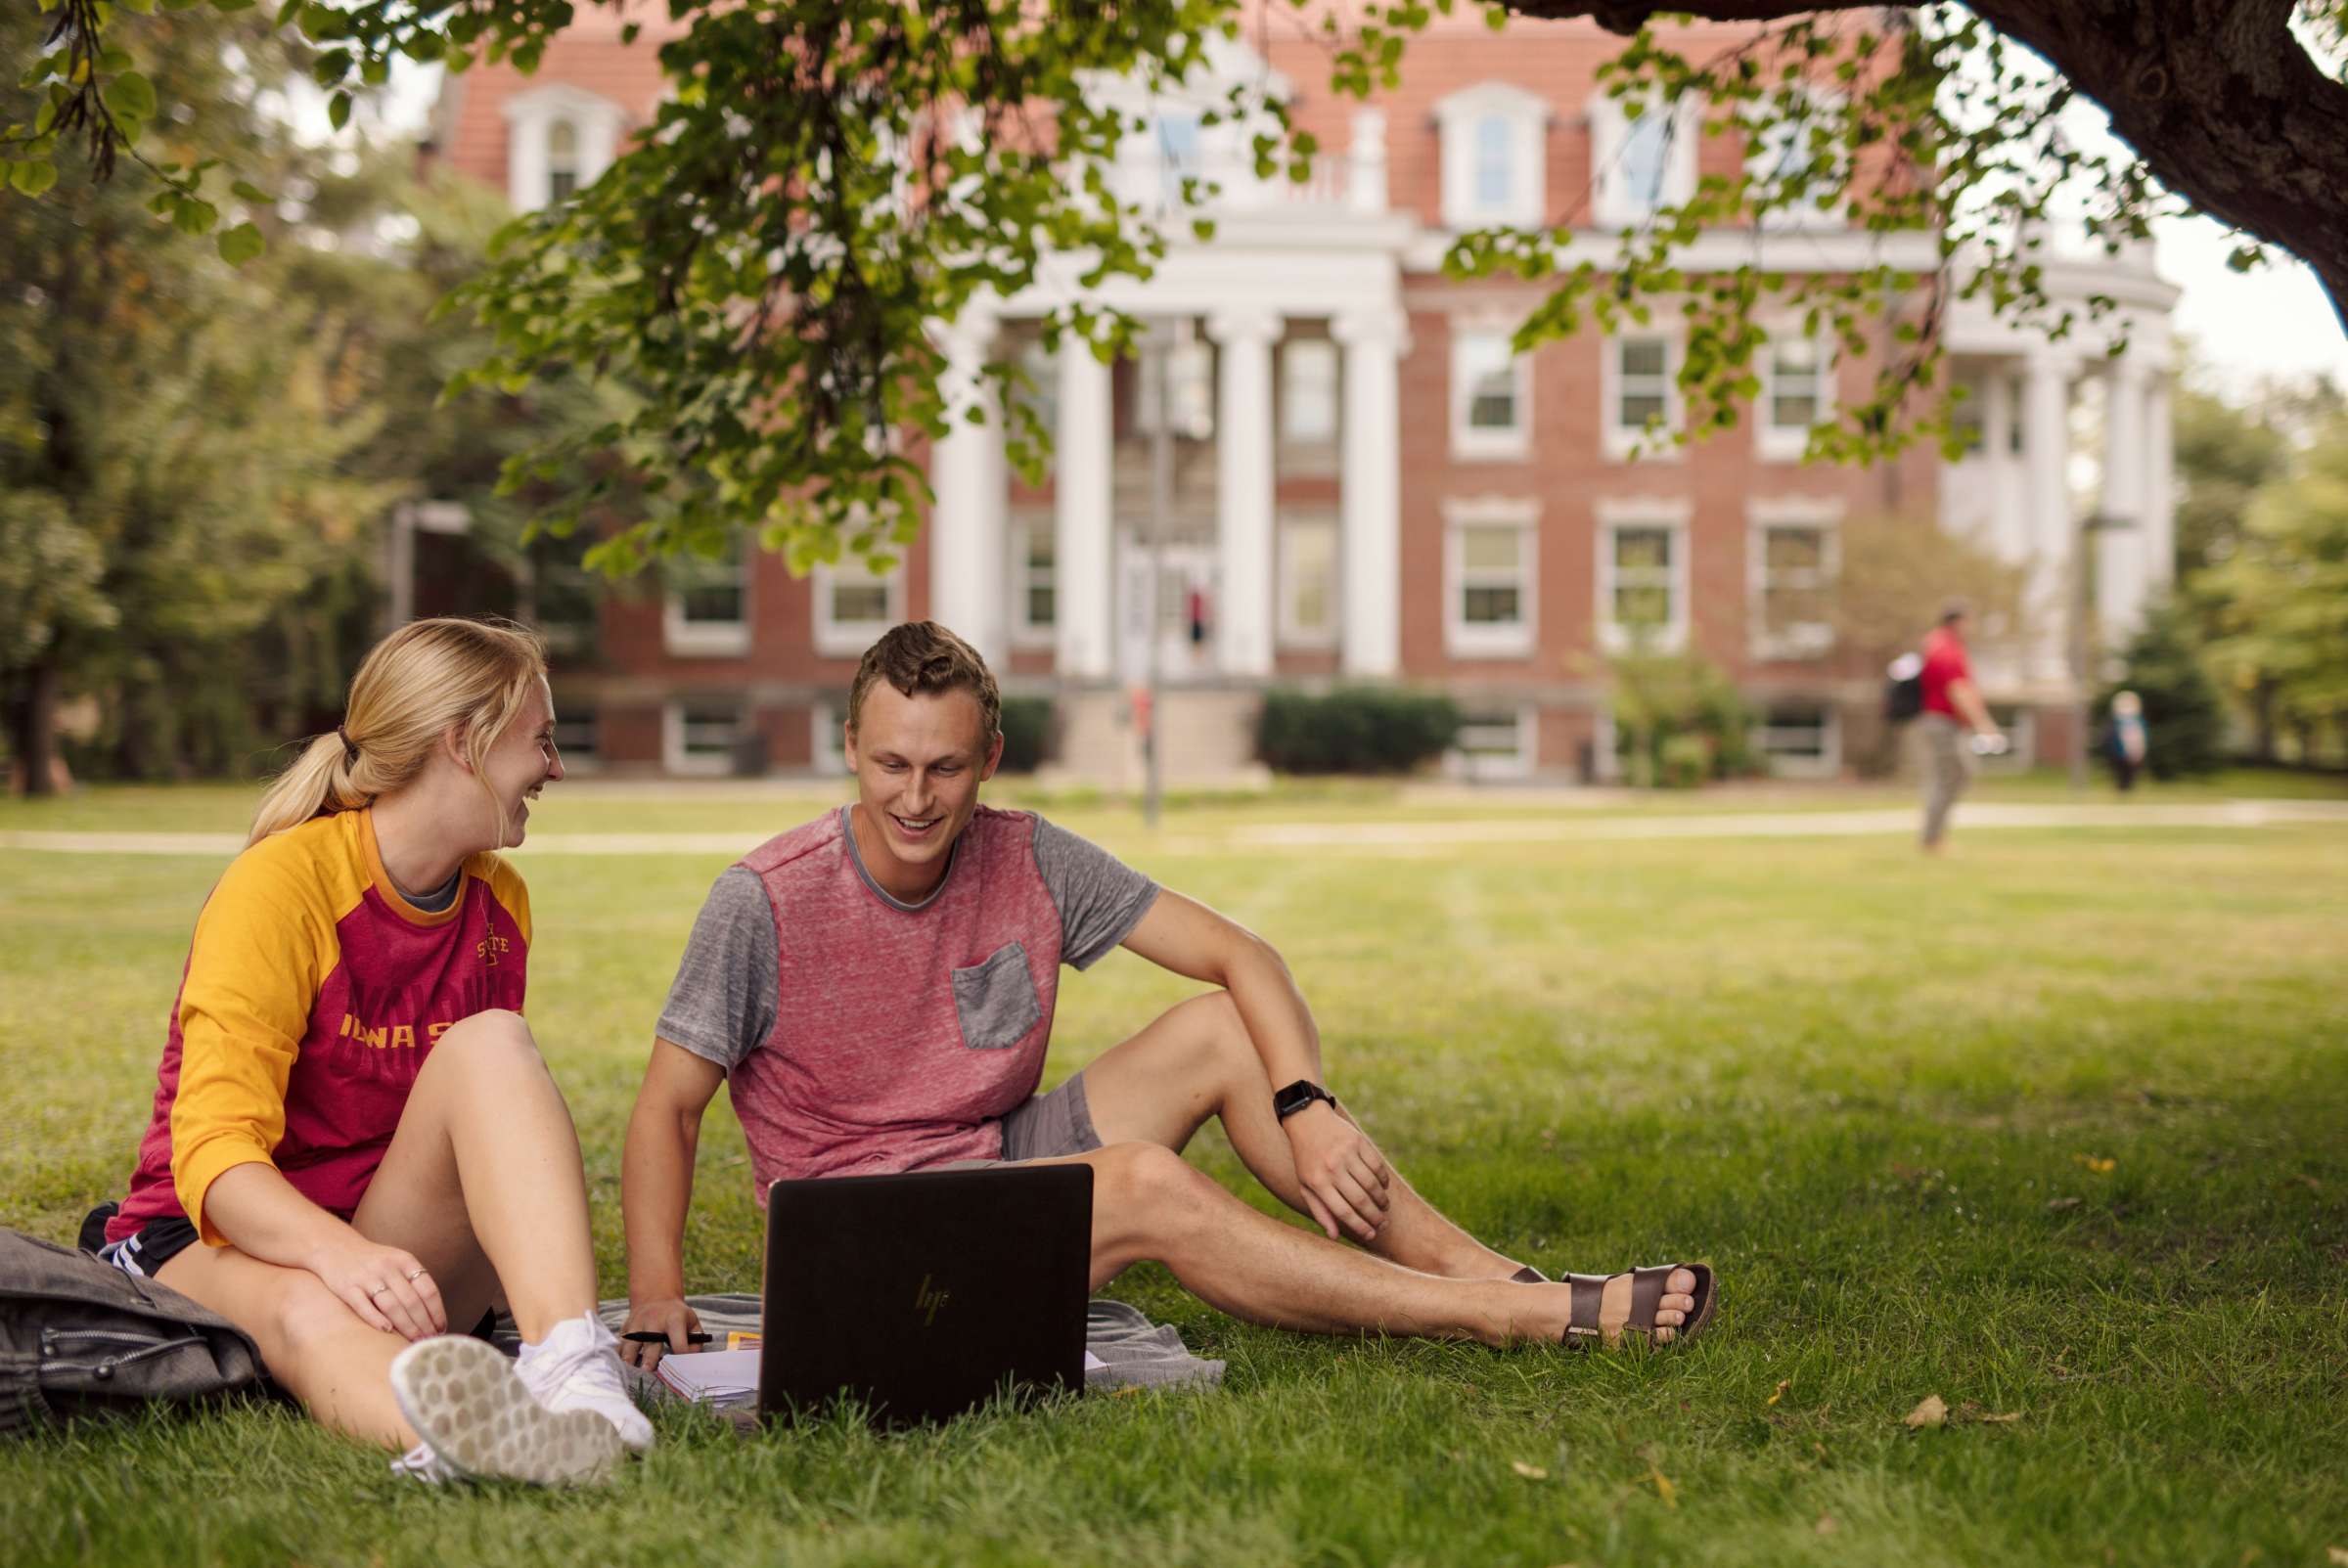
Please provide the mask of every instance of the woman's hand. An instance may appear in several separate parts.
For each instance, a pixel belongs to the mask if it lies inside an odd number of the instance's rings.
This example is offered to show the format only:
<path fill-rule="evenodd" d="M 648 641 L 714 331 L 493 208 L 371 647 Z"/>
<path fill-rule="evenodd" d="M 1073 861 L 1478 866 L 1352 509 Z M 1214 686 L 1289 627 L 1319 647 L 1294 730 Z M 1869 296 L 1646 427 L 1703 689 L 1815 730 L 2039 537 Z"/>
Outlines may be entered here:
<path fill-rule="evenodd" d="M 401 1249 L 373 1242 L 354 1232 L 323 1249 L 307 1267 L 369 1326 L 414 1340 L 448 1331 L 446 1312 L 436 1284 L 416 1257 Z"/>
<path fill-rule="evenodd" d="M 692 1343 L 690 1336 L 702 1330 L 698 1315 L 678 1297 L 662 1297 L 631 1302 L 619 1348 L 622 1360 L 648 1370 L 655 1367 L 664 1355 L 682 1352 Z M 663 1343 L 637 1342 L 624 1336 L 639 1332 L 651 1332 L 664 1335 Z"/>

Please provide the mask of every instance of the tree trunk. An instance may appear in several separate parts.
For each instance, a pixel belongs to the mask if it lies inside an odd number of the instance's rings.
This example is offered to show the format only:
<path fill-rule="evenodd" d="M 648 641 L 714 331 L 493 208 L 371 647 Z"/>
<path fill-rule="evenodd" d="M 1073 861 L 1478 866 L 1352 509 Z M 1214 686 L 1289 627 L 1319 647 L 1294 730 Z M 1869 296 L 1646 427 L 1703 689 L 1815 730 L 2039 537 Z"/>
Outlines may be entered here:
<path fill-rule="evenodd" d="M 54 643 L 24 674 L 10 705 L 11 749 L 23 779 L 22 791 L 28 797 L 48 796 L 55 792 L 55 719 L 62 680 L 63 660 Z"/>

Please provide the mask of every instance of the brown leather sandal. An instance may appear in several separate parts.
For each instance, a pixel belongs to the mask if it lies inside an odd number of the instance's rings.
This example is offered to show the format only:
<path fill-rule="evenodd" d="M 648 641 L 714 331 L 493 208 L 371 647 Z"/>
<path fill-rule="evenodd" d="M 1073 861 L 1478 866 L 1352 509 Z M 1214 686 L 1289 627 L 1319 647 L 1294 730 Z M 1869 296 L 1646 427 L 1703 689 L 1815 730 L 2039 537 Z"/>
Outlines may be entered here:
<path fill-rule="evenodd" d="M 1717 1295 L 1710 1267 L 1696 1263 L 1677 1264 L 1637 1268 L 1628 1272 L 1633 1283 L 1631 1310 L 1621 1331 L 1652 1334 L 1659 1303 L 1671 1273 L 1684 1268 L 1696 1277 L 1691 1293 L 1694 1304 L 1683 1323 L 1674 1327 L 1674 1343 L 1686 1342 L 1707 1326 L 1714 1314 Z M 1569 1274 L 1560 1281 L 1571 1285 L 1570 1325 L 1566 1332 L 1566 1343 L 1603 1338 L 1600 1316 L 1603 1287 L 1614 1276 Z M 1518 1282 L 1551 1283 L 1536 1268 L 1523 1267 L 1512 1277 Z"/>

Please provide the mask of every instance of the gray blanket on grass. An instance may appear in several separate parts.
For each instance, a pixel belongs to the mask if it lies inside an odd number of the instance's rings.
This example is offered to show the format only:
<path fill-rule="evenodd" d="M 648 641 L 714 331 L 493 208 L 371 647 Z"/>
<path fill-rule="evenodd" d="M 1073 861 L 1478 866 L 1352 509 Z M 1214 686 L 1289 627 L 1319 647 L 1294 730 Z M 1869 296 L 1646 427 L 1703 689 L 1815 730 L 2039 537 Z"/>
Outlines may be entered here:
<path fill-rule="evenodd" d="M 1087 1392 L 1138 1387 L 1220 1386 L 1227 1364 L 1191 1355 L 1173 1325 L 1155 1323 L 1127 1303 L 1095 1298 L 1087 1304 L 1087 1349 L 1105 1366 L 1086 1371 Z M 752 1292 L 693 1295 L 685 1299 L 720 1346 L 731 1331 L 758 1331 L 761 1323 L 761 1300 Z M 599 1315 L 615 1333 L 623 1328 L 629 1310 L 625 1298 L 600 1302 Z M 630 1368 L 633 1383 L 666 1398 L 674 1393 L 656 1379 Z M 500 1316 L 498 1342 L 511 1351 L 519 1346 L 519 1336 L 513 1333 L 511 1320 Z"/>

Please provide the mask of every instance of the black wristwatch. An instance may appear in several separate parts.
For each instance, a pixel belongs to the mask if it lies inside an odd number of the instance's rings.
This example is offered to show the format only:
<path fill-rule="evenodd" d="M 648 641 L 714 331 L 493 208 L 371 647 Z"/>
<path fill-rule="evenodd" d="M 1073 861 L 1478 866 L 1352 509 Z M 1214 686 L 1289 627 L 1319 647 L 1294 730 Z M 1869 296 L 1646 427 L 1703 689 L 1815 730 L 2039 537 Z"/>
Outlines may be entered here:
<path fill-rule="evenodd" d="M 1284 1122 L 1290 1116 L 1317 1101 L 1327 1102 L 1332 1109 L 1338 1107 L 1336 1098 L 1319 1084 L 1309 1080 L 1300 1079 L 1278 1091 L 1275 1096 L 1274 1106 L 1278 1118 Z"/>

